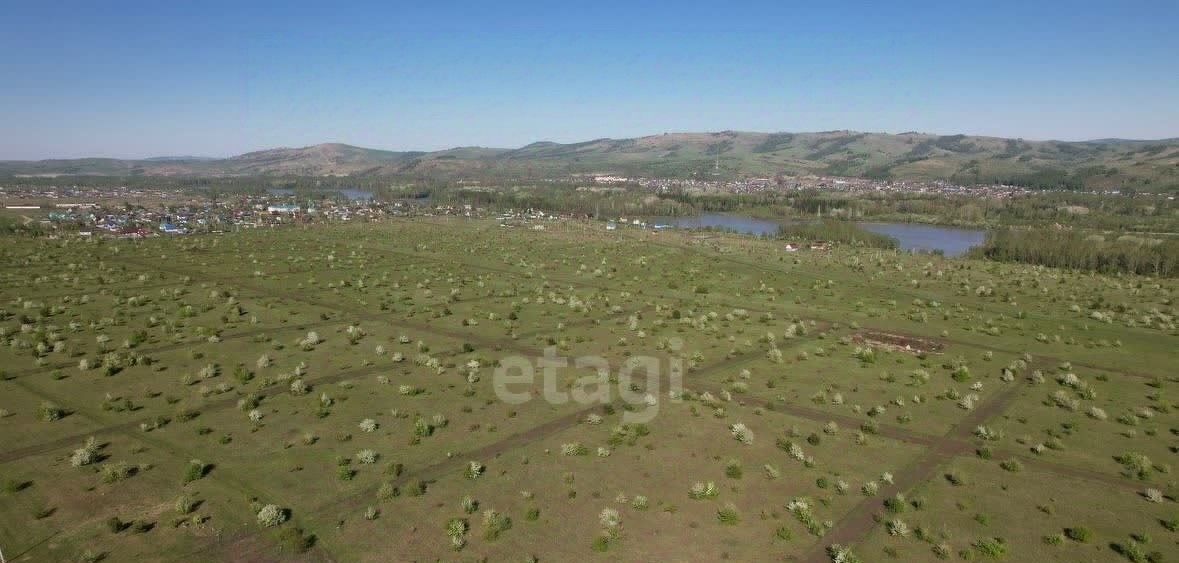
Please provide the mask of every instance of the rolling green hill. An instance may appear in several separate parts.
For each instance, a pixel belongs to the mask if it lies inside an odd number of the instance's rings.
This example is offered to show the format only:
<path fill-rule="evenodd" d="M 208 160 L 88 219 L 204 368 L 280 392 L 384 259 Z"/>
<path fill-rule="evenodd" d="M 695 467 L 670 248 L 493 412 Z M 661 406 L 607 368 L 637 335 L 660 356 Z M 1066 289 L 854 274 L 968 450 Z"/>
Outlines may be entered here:
<path fill-rule="evenodd" d="M 444 177 L 536 177 L 586 173 L 603 173 L 673 177 L 714 177 L 718 166 L 722 177 L 818 174 L 901 180 L 945 180 L 963 184 L 1004 182 L 1034 187 L 1061 187 L 1101 189 L 1132 188 L 1153 191 L 1179 191 L 1179 139 L 1151 141 L 1109 139 L 1081 142 L 1041 141 L 958 135 L 942 136 L 910 132 L 894 134 L 835 131 L 807 133 L 766 133 L 728 131 L 705 133 L 674 133 L 627 139 L 599 139 L 576 143 L 539 142 L 515 149 L 464 147 L 432 152 L 394 152 L 336 144 L 265 150 L 223 159 L 186 159 L 182 157 L 138 160 L 92 159 L 30 161 L 0 161 L 0 175 L 238 176 L 405 175 Z"/>

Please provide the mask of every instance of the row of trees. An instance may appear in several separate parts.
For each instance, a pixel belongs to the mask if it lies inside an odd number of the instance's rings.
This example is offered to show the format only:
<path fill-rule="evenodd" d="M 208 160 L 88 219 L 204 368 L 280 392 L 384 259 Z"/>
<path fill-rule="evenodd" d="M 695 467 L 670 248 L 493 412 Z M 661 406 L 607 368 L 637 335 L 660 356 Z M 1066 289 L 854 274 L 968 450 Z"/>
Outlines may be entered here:
<path fill-rule="evenodd" d="M 855 246 L 888 249 L 896 249 L 899 243 L 895 238 L 865 230 L 853 222 L 834 220 L 827 220 L 815 223 L 781 225 L 778 233 L 779 237 L 791 240 L 815 241 L 817 240 L 833 242 Z"/>
<path fill-rule="evenodd" d="M 985 243 L 974 251 L 976 255 L 994 260 L 1036 264 L 1069 269 L 1110 273 L 1122 272 L 1162 277 L 1179 277 L 1179 239 L 1151 240 L 1125 236 L 1109 240 L 1102 236 L 1070 230 L 1035 228 L 1031 229 L 1000 229 L 989 232 Z"/>

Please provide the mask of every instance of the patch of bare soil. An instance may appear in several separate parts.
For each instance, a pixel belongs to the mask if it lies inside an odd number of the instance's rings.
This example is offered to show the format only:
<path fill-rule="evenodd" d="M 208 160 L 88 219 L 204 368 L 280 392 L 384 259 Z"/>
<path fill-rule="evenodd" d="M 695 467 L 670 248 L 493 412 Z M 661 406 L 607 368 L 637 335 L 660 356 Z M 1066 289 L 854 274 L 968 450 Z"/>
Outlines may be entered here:
<path fill-rule="evenodd" d="M 853 335 L 852 339 L 856 342 L 878 348 L 883 348 L 895 351 L 901 351 L 915 354 L 928 353 L 940 353 L 944 348 L 944 343 L 933 339 L 875 331 L 864 331 Z"/>

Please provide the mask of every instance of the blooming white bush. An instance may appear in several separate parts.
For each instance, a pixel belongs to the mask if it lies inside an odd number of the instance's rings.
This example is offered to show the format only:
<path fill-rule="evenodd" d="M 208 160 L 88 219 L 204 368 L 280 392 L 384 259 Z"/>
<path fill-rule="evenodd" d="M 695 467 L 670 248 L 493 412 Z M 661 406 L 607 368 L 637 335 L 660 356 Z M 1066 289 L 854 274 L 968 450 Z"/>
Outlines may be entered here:
<path fill-rule="evenodd" d="M 843 546 L 839 544 L 831 544 L 826 550 L 828 555 L 830 558 L 832 563 L 859 563 L 860 559 L 853 553 L 850 547 Z"/>
<path fill-rule="evenodd" d="M 357 452 L 356 457 L 360 464 L 375 464 L 379 457 L 379 454 L 371 449 L 365 449 Z"/>
<path fill-rule="evenodd" d="M 466 477 L 470 479 L 474 479 L 477 478 L 483 474 L 485 467 L 480 463 L 476 461 L 470 461 L 467 466 L 465 473 Z"/>
<path fill-rule="evenodd" d="M 260 422 L 264 417 L 263 413 L 257 409 L 252 409 L 247 414 L 248 418 L 253 422 Z"/>
<path fill-rule="evenodd" d="M 304 347 L 311 347 L 319 344 L 321 340 L 317 332 L 313 331 L 309 331 L 304 338 L 300 341 L 300 345 Z"/>
<path fill-rule="evenodd" d="M 371 419 L 365 419 L 360 422 L 358 426 L 363 432 L 370 433 L 375 431 L 379 426 L 375 420 Z"/>
<path fill-rule="evenodd" d="M 1071 411 L 1076 411 L 1080 406 L 1080 401 L 1071 397 L 1065 390 L 1057 390 L 1050 396 L 1054 404 L 1059 407 Z"/>
<path fill-rule="evenodd" d="M 96 452 L 84 447 L 75 450 L 70 458 L 70 462 L 73 467 L 80 467 L 89 465 L 95 461 Z"/>
<path fill-rule="evenodd" d="M 286 512 L 276 505 L 271 504 L 265 506 L 258 511 L 257 518 L 259 525 L 265 528 L 275 527 L 286 521 L 287 517 Z"/>
<path fill-rule="evenodd" d="M 561 451 L 564 456 L 573 456 L 584 455 L 588 452 L 587 448 L 577 441 L 572 443 L 563 443 L 561 446 Z"/>
<path fill-rule="evenodd" d="M 1164 500 L 1164 496 L 1162 492 L 1158 489 L 1152 488 L 1148 488 L 1143 492 L 1144 497 L 1149 501 L 1155 503 L 1162 503 Z"/>
<path fill-rule="evenodd" d="M 888 522 L 887 527 L 888 533 L 893 536 L 906 537 L 909 533 L 908 526 L 901 519 L 893 519 Z"/>
<path fill-rule="evenodd" d="M 619 512 L 612 508 L 604 508 L 599 515 L 599 521 L 601 525 L 609 530 L 617 529 L 621 524 L 621 517 Z"/>
<path fill-rule="evenodd" d="M 739 422 L 730 426 L 730 432 L 735 439 L 745 444 L 752 444 L 754 439 L 753 432 L 744 424 Z"/>
<path fill-rule="evenodd" d="M 974 435 L 980 438 L 980 439 L 992 441 L 1000 439 L 1002 437 L 1002 433 L 988 428 L 986 426 L 980 425 L 974 431 Z"/>
<path fill-rule="evenodd" d="M 689 495 L 690 498 L 700 500 L 698 499 L 713 498 L 720 492 L 715 484 L 716 483 L 710 481 L 706 483 L 702 482 L 698 482 L 693 485 L 690 490 Z"/>
<path fill-rule="evenodd" d="M 974 400 L 973 395 L 968 395 L 960 399 L 957 404 L 960 409 L 971 411 L 974 407 Z"/>

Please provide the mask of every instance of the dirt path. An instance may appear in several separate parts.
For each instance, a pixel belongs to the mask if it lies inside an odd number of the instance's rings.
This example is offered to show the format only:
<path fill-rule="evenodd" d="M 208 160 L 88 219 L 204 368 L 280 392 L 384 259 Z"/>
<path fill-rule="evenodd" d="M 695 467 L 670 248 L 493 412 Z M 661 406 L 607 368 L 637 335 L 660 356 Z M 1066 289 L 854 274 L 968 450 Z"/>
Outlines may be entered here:
<path fill-rule="evenodd" d="M 579 424 L 591 413 L 603 413 L 603 405 L 592 405 L 558 417 L 517 433 L 498 441 L 464 452 L 457 453 L 441 461 L 416 469 L 410 469 L 391 483 L 402 489 L 408 484 L 420 481 L 428 482 L 460 473 L 470 459 L 495 459 L 510 451 L 538 442 Z M 314 508 L 310 511 L 317 514 L 334 513 L 357 513 L 364 507 L 371 504 L 379 485 L 364 488 L 350 495 L 342 496 Z M 760 352 L 752 352 L 725 359 L 693 372 L 697 376 L 728 369 L 759 357 Z M 215 546 L 207 546 L 189 555 L 207 554 Z M 260 531 L 242 536 L 242 540 L 258 535 Z"/>
<path fill-rule="evenodd" d="M 1004 413 L 1026 387 L 1025 383 L 1015 382 L 973 410 L 955 424 L 947 434 L 932 441 L 926 451 L 894 476 L 894 484 L 881 488 L 878 496 L 863 499 L 829 531 L 803 560 L 813 563 L 829 563 L 826 547 L 833 544 L 855 546 L 876 526 L 877 515 L 882 508 L 882 500 L 911 489 L 933 478 L 940 466 L 958 456 L 973 455 L 975 448 L 971 441 L 973 429 Z M 1114 476 L 1052 462 L 1007 450 L 995 452 L 996 457 L 1016 457 L 1032 469 L 1123 489 L 1138 490 L 1139 485 Z M 911 443 L 918 443 L 910 436 L 896 438 Z M 1037 365 L 1044 363 L 1043 358 Z"/>
<path fill-rule="evenodd" d="M 1009 388 L 1004 390 L 973 410 L 953 427 L 946 435 L 930 444 L 927 450 L 894 475 L 893 484 L 882 487 L 877 496 L 864 498 L 827 533 L 805 557 L 804 561 L 815 563 L 829 563 L 826 547 L 833 544 L 855 546 L 875 527 L 877 512 L 881 509 L 883 500 L 891 497 L 900 492 L 907 491 L 933 478 L 941 465 L 955 457 L 970 453 L 974 448 L 969 442 L 971 429 L 1005 410 L 1011 401 L 1015 399 L 1022 384 L 1012 383 Z"/>
<path fill-rule="evenodd" d="M 91 436 L 97 437 L 121 433 L 131 429 L 137 429 L 141 423 L 155 421 L 154 416 L 106 426 L 60 438 L 44 443 L 20 448 L 0 453 L 0 463 L 15 461 L 28 457 L 45 454 L 58 449 L 75 447 Z M 306 378 L 305 382 L 311 386 L 334 383 L 348 379 L 371 375 L 394 369 L 398 364 L 382 364 L 341 371 L 333 374 Z M 202 412 L 215 412 L 236 406 L 236 396 L 218 399 L 204 403 L 198 408 Z M 260 389 L 255 393 L 263 398 L 286 392 L 280 385 L 267 388 Z M 26 391 L 47 400 L 48 396 L 42 392 L 22 384 L 14 378 L 9 380 Z M 443 357 L 451 357 L 462 353 L 461 347 L 437 353 Z M 566 326 L 575 327 L 592 323 L 599 319 L 586 319 Z M 179 343 L 174 346 L 168 345 L 169 349 L 191 346 L 191 343 Z M 531 331 L 520 334 L 521 338 L 535 335 L 541 331 Z M 68 408 L 70 405 L 54 398 L 53 402 Z M 323 322 L 323 324 L 339 324 L 339 320 Z M 619 317 L 620 313 L 604 318 L 608 320 Z M 529 350 L 532 355 L 540 354 L 541 350 Z M 244 338 L 250 334 L 242 334 L 235 337 Z M 304 326 L 310 327 L 321 323 L 312 323 Z M 296 327 L 282 327 L 287 330 Z M 100 422 L 91 418 L 95 422 Z"/>

